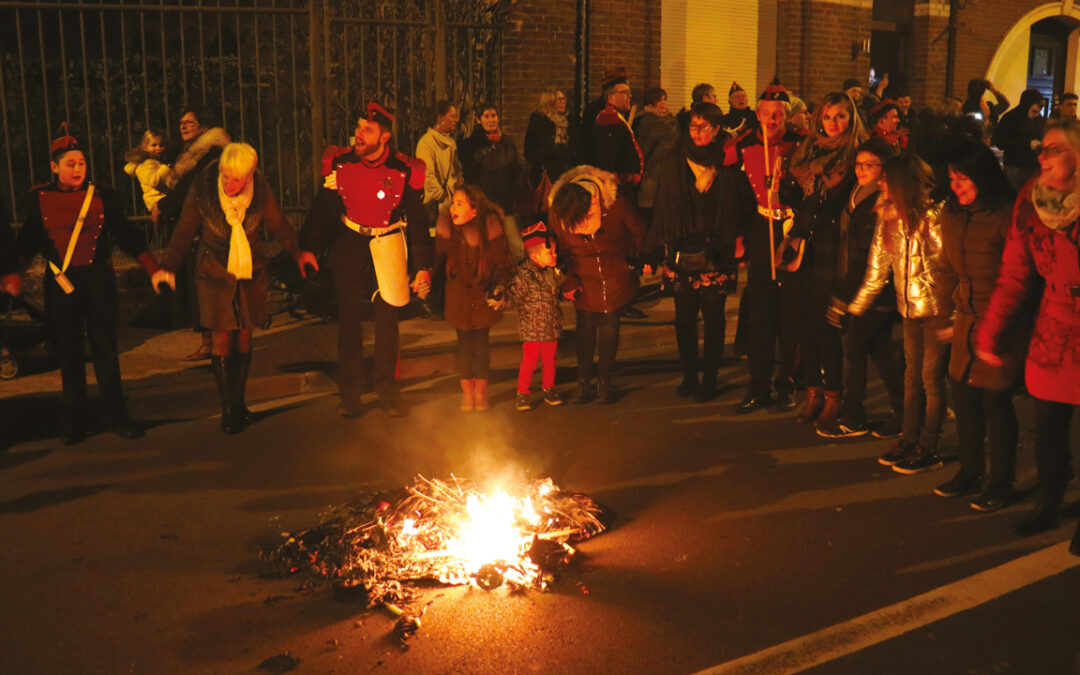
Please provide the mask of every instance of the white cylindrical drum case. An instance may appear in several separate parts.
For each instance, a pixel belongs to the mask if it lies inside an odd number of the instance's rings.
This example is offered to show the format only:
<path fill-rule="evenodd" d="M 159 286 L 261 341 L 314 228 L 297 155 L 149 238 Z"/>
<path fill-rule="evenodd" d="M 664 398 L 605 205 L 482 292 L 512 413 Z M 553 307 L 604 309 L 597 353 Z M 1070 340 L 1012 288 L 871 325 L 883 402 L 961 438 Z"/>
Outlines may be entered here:
<path fill-rule="evenodd" d="M 403 307 L 409 303 L 410 295 L 408 268 L 408 255 L 404 229 L 400 227 L 394 232 L 372 238 L 369 244 L 378 284 L 377 292 L 387 304 L 396 307 Z"/>

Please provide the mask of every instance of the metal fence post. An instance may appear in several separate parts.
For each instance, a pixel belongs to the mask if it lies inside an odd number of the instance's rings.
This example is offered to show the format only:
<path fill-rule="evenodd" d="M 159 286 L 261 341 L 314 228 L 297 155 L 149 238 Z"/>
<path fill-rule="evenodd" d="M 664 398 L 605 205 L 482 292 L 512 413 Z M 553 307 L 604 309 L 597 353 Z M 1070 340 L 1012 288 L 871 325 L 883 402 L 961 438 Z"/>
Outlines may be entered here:
<path fill-rule="evenodd" d="M 321 156 L 326 146 L 325 135 L 325 75 L 326 71 L 325 52 L 325 0 L 310 0 L 310 32 L 309 51 L 311 94 L 311 126 L 313 179 L 318 181 L 320 176 Z"/>
<path fill-rule="evenodd" d="M 435 31 L 434 46 L 435 81 L 436 89 L 436 100 L 442 100 L 447 99 L 446 55 L 446 29 L 445 0 L 434 0 L 434 27 Z"/>

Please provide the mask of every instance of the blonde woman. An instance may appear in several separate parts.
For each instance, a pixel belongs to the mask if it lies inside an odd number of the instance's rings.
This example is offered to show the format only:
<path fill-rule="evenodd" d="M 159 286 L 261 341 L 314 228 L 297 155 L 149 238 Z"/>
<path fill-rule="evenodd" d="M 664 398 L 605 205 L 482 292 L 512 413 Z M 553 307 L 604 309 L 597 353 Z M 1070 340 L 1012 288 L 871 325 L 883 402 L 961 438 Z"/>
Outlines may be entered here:
<path fill-rule="evenodd" d="M 568 101 L 565 94 L 554 87 L 550 87 L 540 94 L 537 106 L 530 118 L 525 136 L 523 153 L 528 166 L 530 185 L 537 190 L 547 180 L 543 194 L 538 196 L 538 205 L 543 204 L 546 211 L 546 189 L 567 170 L 582 163 L 584 157 L 578 120 L 568 112 Z"/>
<path fill-rule="evenodd" d="M 260 249 L 264 227 L 295 258 L 303 275 L 307 264 L 318 269 L 314 255 L 299 248 L 296 231 L 281 210 L 269 185 L 257 169 L 258 156 L 254 148 L 246 143 L 231 143 L 226 145 L 216 165 L 211 165 L 196 178 L 185 200 L 181 215 L 162 259 L 162 268 L 151 279 L 156 290 L 162 281 L 175 289 L 175 272 L 196 234 L 202 234 L 196 258 L 196 276 L 201 321 L 212 333 L 212 363 L 219 390 L 222 410 L 221 431 L 230 434 L 241 432 L 250 417 L 244 402 L 245 386 L 251 360 L 252 327 L 264 324 L 268 316 L 267 298 L 268 286 L 267 255 Z"/>

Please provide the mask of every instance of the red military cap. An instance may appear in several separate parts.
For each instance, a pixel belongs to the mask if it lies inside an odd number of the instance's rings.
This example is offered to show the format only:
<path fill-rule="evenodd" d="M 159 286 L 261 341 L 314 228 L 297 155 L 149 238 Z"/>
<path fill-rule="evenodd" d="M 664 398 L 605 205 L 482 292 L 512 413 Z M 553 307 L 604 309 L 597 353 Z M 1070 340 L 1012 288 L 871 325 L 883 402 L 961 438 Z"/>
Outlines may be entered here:
<path fill-rule="evenodd" d="M 69 131 L 67 121 L 61 123 L 61 127 L 62 135 L 52 141 L 50 145 L 50 154 L 55 157 L 59 152 L 61 154 L 70 150 L 81 149 L 78 139 L 71 135 Z"/>
<path fill-rule="evenodd" d="M 790 98 L 786 90 L 781 83 L 778 76 L 775 76 L 759 97 L 759 101 L 781 101 L 790 102 Z"/>
<path fill-rule="evenodd" d="M 619 84 L 623 84 L 627 83 L 628 75 L 626 68 L 621 66 L 610 68 L 606 71 L 601 82 L 601 87 L 605 89 Z"/>
<path fill-rule="evenodd" d="M 744 88 L 735 81 L 733 81 L 729 89 L 729 97 L 737 91 L 745 91 Z"/>
<path fill-rule="evenodd" d="M 368 103 L 366 114 L 366 119 L 370 122 L 376 122 L 386 130 L 391 131 L 394 120 L 394 111 L 385 107 L 376 101 L 372 101 Z"/>

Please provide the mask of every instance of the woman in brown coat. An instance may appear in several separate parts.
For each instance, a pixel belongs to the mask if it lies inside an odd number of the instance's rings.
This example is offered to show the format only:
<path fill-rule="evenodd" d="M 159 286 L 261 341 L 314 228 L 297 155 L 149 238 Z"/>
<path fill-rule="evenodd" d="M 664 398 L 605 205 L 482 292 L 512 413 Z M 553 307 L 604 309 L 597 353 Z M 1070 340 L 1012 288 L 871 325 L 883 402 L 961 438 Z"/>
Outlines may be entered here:
<path fill-rule="evenodd" d="M 1023 344 L 1014 344 L 1000 366 L 993 366 L 975 358 L 974 343 L 977 327 L 985 316 L 997 279 L 1009 227 L 1015 194 L 991 151 L 983 144 L 973 141 L 960 145 L 948 162 L 952 193 L 942 214 L 943 249 L 947 262 L 956 274 L 957 286 L 953 293 L 955 312 L 952 329 L 951 354 L 948 370 L 957 424 L 961 468 L 955 477 L 937 488 L 935 493 L 946 498 L 978 493 L 982 488 L 985 467 L 984 439 L 989 428 L 990 446 L 990 478 L 983 491 L 970 503 L 973 509 L 985 512 L 999 510 L 1012 498 L 1019 428 L 1013 402 L 1013 390 L 1019 371 L 1019 356 L 1023 350 Z"/>
<path fill-rule="evenodd" d="M 471 184 L 454 191 L 449 209 L 441 214 L 436 225 L 436 268 L 444 268 L 446 273 L 445 314 L 447 321 L 457 329 L 458 341 L 457 359 L 463 396 L 461 410 L 488 410 L 487 386 L 490 366 L 489 343 L 489 330 L 502 316 L 501 311 L 493 308 L 487 302 L 488 294 L 500 298 L 514 271 L 498 208 L 489 202 L 481 189 Z"/>
<path fill-rule="evenodd" d="M 584 403 L 592 399 L 591 381 L 594 353 L 598 354 L 598 377 L 597 398 L 601 404 L 613 404 L 617 398 L 611 378 L 618 344 L 620 311 L 634 298 L 636 280 L 631 271 L 628 259 L 638 256 L 642 250 L 644 226 L 635 209 L 618 194 L 615 174 L 584 165 L 566 172 L 553 186 L 550 195 L 551 224 L 558 237 L 560 253 L 569 263 L 562 286 L 564 297 L 574 300 L 576 311 L 575 339 L 578 363 L 578 388 L 574 398 L 575 403 Z"/>
<path fill-rule="evenodd" d="M 250 366 L 252 328 L 265 323 L 268 316 L 267 297 L 269 279 L 266 256 L 260 246 L 262 229 L 269 231 L 296 260 L 303 276 L 307 264 L 318 270 L 312 253 L 300 250 L 295 230 L 285 217 L 267 183 L 257 171 L 257 153 L 251 145 L 231 142 L 224 149 L 216 166 L 212 165 L 197 177 L 185 200 L 183 210 L 161 262 L 162 268 L 152 279 L 155 290 L 162 281 L 175 288 L 175 272 L 196 234 L 202 234 L 196 257 L 196 277 L 201 323 L 212 331 L 212 361 L 221 399 L 223 432 L 231 434 L 240 432 L 251 417 L 244 403 L 245 384 Z"/>

